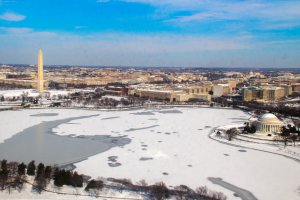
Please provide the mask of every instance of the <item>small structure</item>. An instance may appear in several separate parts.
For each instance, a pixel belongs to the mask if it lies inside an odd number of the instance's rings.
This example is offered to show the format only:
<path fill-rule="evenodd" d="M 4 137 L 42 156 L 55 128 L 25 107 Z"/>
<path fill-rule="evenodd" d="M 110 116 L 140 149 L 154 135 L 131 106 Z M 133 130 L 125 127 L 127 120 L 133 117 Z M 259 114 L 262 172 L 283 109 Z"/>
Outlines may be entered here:
<path fill-rule="evenodd" d="M 270 113 L 265 113 L 267 114 L 262 115 L 258 120 L 254 122 L 256 127 L 257 131 L 263 133 L 277 133 L 281 132 L 281 128 L 283 127 L 283 122 L 278 119 L 275 115 Z"/>

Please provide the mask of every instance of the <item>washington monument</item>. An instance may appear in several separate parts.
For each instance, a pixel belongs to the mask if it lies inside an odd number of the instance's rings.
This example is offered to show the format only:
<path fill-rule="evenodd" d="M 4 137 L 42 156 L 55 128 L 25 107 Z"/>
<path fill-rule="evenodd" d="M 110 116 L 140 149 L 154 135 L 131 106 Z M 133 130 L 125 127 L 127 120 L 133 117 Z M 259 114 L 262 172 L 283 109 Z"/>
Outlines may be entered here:
<path fill-rule="evenodd" d="M 41 48 L 38 53 L 38 76 L 37 87 L 37 91 L 40 93 L 42 93 L 44 89 L 44 83 L 43 68 L 43 54 Z"/>

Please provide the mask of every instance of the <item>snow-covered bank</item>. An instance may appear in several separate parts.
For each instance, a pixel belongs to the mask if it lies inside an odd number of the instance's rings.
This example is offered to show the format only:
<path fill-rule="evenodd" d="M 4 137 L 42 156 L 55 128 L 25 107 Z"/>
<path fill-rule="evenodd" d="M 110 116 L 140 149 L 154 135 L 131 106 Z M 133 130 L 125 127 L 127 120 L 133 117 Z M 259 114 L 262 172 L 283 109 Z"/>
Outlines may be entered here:
<path fill-rule="evenodd" d="M 231 141 L 228 141 L 227 137 L 223 133 L 219 136 L 215 133 L 219 130 L 225 130 L 229 128 L 237 128 L 238 126 L 229 126 L 219 127 L 215 130 L 210 133 L 209 136 L 212 139 L 220 142 L 221 143 L 239 147 L 266 152 L 283 156 L 292 159 L 294 159 L 300 163 L 300 146 L 299 142 L 294 143 L 297 145 L 295 145 L 291 144 L 291 143 L 286 146 L 285 147 L 284 142 L 280 141 L 275 141 L 271 139 L 264 139 L 258 138 L 262 136 L 255 136 L 255 134 L 251 135 L 243 134 L 236 135 Z"/>
<path fill-rule="evenodd" d="M 143 198 L 140 194 L 133 192 L 123 190 L 121 191 L 105 188 L 101 190 L 96 193 L 84 191 L 85 186 L 80 188 L 76 188 L 69 186 L 64 186 L 59 188 L 53 185 L 53 180 L 41 194 L 37 192 L 32 190 L 32 184 L 30 184 L 34 182 L 34 177 L 28 177 L 29 179 L 27 183 L 24 183 L 22 191 L 20 192 L 16 190 L 12 189 L 8 192 L 8 190 L 0 191 L 0 199 L 19 199 L 25 200 L 29 199 L 42 200 L 75 200 L 73 199 L 80 200 L 94 200 L 99 198 L 108 199 L 131 200 L 140 200 Z"/>

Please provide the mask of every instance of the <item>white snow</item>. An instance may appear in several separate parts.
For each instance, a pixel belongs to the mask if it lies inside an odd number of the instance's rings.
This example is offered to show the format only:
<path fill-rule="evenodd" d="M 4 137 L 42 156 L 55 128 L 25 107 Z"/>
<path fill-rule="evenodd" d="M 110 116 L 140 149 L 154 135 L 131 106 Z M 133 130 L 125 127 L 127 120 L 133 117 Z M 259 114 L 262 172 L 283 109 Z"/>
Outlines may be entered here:
<path fill-rule="evenodd" d="M 124 99 L 128 99 L 126 97 L 118 96 L 109 95 L 106 95 L 102 96 L 102 99 L 107 98 L 109 98 L 119 101 L 123 98 Z"/>
<path fill-rule="evenodd" d="M 220 143 L 209 138 L 208 135 L 213 127 L 232 125 L 240 125 L 251 117 L 246 113 L 238 110 L 207 108 L 176 108 L 168 110 L 176 110 L 183 113 L 161 113 L 165 110 L 152 110 L 112 111 L 65 110 L 59 109 L 11 111 L 0 112 L 0 142 L 25 128 L 46 120 L 52 120 L 85 115 L 99 114 L 99 116 L 84 119 L 74 120 L 70 123 L 61 125 L 54 129 L 58 135 L 102 135 L 121 136 L 125 135 L 132 139 L 131 143 L 122 148 L 118 147 L 97 155 L 90 157 L 86 160 L 75 164 L 78 172 L 95 177 L 131 178 L 134 182 L 144 179 L 149 183 L 164 181 L 169 186 L 184 184 L 194 188 L 205 185 L 210 189 L 224 192 L 229 199 L 240 199 L 233 196 L 233 192 L 212 183 L 206 178 L 211 177 L 220 177 L 225 181 L 252 192 L 259 199 L 269 200 L 280 199 L 300 199 L 299 193 L 300 167 L 299 162 L 281 156 L 259 151 L 248 149 L 244 152 L 237 151 L 243 148 Z M 118 156 L 117 161 L 123 165 L 117 167 L 109 167 L 108 162 L 108 156 Z M 59 113 L 59 116 L 43 117 L 33 117 L 29 115 L 39 113 Z M 140 161 L 141 157 L 152 158 L 152 160 Z M 147 111 L 153 114 L 147 116 Z M 165 171 L 169 175 L 162 175 Z"/>
<path fill-rule="evenodd" d="M 0 90 L 0 96 L 4 96 L 4 98 L 8 98 L 19 97 L 25 94 L 26 94 L 30 97 L 36 97 L 40 95 L 40 94 L 35 91 L 37 90 L 31 89 L 19 89 L 15 90 Z"/>
<path fill-rule="evenodd" d="M 67 96 L 74 92 L 74 91 L 57 90 L 46 90 L 45 92 L 47 95 L 48 96 L 51 98 L 59 96 Z"/>

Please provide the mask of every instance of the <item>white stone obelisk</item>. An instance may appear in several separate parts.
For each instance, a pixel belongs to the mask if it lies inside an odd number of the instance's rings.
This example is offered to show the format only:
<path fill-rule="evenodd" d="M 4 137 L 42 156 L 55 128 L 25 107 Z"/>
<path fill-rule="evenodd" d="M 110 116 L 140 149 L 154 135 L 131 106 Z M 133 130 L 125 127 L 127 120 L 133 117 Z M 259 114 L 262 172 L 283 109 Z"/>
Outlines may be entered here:
<path fill-rule="evenodd" d="M 38 53 L 38 77 L 37 86 L 37 90 L 39 93 L 43 93 L 44 89 L 44 83 L 43 68 L 43 54 L 41 48 Z"/>

